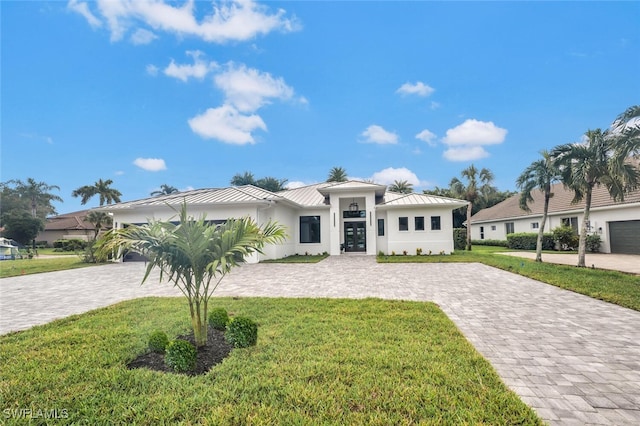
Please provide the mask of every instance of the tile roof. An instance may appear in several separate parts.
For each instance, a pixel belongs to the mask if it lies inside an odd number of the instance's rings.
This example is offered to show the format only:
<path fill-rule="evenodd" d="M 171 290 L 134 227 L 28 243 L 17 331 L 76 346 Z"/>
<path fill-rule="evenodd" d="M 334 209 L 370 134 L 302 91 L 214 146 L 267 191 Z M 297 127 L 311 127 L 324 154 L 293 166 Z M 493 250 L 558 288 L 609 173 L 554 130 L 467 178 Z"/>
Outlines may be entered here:
<path fill-rule="evenodd" d="M 529 203 L 530 212 L 520 209 L 519 204 L 519 200 L 520 194 L 517 194 L 492 207 L 477 212 L 471 219 L 472 223 L 528 216 L 538 216 L 542 215 L 544 206 L 544 196 L 541 190 L 536 190 L 531 193 L 535 201 Z M 550 200 L 549 207 L 549 214 L 567 211 L 583 210 L 585 205 L 585 200 L 578 203 L 572 203 L 574 196 L 573 191 L 566 189 L 561 182 L 552 186 L 553 195 Z M 594 209 L 612 206 L 629 204 L 640 203 L 640 189 L 627 194 L 622 202 L 616 202 L 611 199 L 605 186 L 594 187 L 592 198 L 592 203 L 591 208 Z"/>
<path fill-rule="evenodd" d="M 89 212 L 89 209 L 80 211 L 54 216 L 46 219 L 45 227 L 45 231 L 68 230 L 94 230 L 95 226 L 84 219 Z"/>

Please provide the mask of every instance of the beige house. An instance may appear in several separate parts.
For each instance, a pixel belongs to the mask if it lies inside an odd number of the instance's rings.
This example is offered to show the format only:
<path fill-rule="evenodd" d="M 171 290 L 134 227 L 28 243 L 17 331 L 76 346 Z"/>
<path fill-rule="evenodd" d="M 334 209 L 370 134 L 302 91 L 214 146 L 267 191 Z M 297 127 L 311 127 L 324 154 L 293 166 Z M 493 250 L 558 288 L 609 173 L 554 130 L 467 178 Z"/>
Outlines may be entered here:
<path fill-rule="evenodd" d="M 626 195 L 624 201 L 616 202 L 610 197 L 605 186 L 594 188 L 589 222 L 587 228 L 589 233 L 599 234 L 601 238 L 601 252 L 610 253 L 640 254 L 640 189 Z M 471 218 L 472 240 L 506 240 L 508 233 L 537 232 L 541 223 L 544 204 L 543 192 L 537 190 L 532 192 L 534 201 L 529 203 L 530 213 L 519 208 L 519 193 L 492 207 L 480 211 Z M 552 186 L 553 195 L 549 205 L 549 214 L 544 232 L 548 232 L 564 224 L 570 226 L 578 233 L 581 228 L 585 203 L 572 203 L 574 193 L 559 183 Z"/>
<path fill-rule="evenodd" d="M 36 238 L 36 241 L 46 241 L 50 247 L 54 241 L 64 239 L 79 239 L 85 241 L 93 239 L 95 232 L 95 226 L 85 220 L 86 215 L 91 211 L 89 209 L 70 213 L 47 218 L 45 225 L 45 230 L 40 232 Z"/>
<path fill-rule="evenodd" d="M 424 253 L 450 253 L 454 251 L 452 210 L 468 205 L 466 201 L 422 194 L 401 194 L 388 191 L 386 186 L 360 181 L 342 182 L 327 182 L 274 193 L 250 185 L 235 187 L 193 190 L 162 196 L 104 206 L 98 209 L 112 214 L 115 229 L 131 224 L 145 224 L 151 219 L 160 220 L 173 220 L 182 203 L 186 202 L 189 215 L 197 217 L 203 214 L 214 223 L 220 223 L 229 218 L 249 216 L 259 224 L 274 220 L 286 227 L 288 236 L 284 243 L 267 247 L 264 254 L 248 260 L 254 262 L 297 254 L 312 254 L 327 253 L 331 255 L 339 255 L 345 253 L 360 253 L 369 255 L 398 253 L 415 254 L 418 248 Z"/>

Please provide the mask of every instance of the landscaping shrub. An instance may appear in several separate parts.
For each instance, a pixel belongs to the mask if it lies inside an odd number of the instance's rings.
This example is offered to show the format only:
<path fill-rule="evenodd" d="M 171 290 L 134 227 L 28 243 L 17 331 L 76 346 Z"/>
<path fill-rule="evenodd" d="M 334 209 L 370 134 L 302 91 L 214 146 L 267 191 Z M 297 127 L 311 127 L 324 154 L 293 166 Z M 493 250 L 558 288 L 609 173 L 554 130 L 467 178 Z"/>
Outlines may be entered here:
<path fill-rule="evenodd" d="M 76 251 L 83 250 L 86 246 L 88 242 L 78 239 L 63 239 L 61 240 L 57 240 L 53 242 L 53 248 L 58 250 L 56 251 Z"/>
<path fill-rule="evenodd" d="M 185 340 L 177 339 L 172 341 L 167 345 L 165 355 L 165 363 L 176 372 L 180 372 L 182 373 L 194 370 L 196 365 L 197 353 L 195 346 Z"/>
<path fill-rule="evenodd" d="M 561 250 L 572 250 L 577 248 L 579 242 L 579 238 L 574 232 L 572 227 L 566 226 L 555 227 L 552 231 L 554 239 L 554 241 L 558 243 Z"/>
<path fill-rule="evenodd" d="M 537 242 L 538 233 L 513 233 L 508 235 L 507 236 L 507 247 L 511 249 L 522 250 L 536 250 Z M 542 250 L 553 250 L 555 243 L 553 234 L 543 234 L 542 245 Z"/>
<path fill-rule="evenodd" d="M 466 247 L 466 242 L 467 232 L 466 228 L 454 228 L 453 232 L 454 244 L 454 250 L 464 250 Z"/>
<path fill-rule="evenodd" d="M 223 308 L 215 308 L 210 311 L 208 318 L 209 325 L 216 330 L 225 331 L 226 327 L 229 322 L 229 317 L 227 311 Z"/>
<path fill-rule="evenodd" d="M 153 352 L 161 353 L 165 353 L 167 347 L 169 343 L 168 337 L 166 333 L 162 331 L 158 330 L 158 331 L 153 332 L 150 336 L 148 340 L 148 345 L 149 349 Z"/>
<path fill-rule="evenodd" d="M 588 251 L 596 253 L 600 250 L 601 239 L 599 234 L 591 234 L 586 237 L 586 247 Z"/>
<path fill-rule="evenodd" d="M 497 240 L 485 239 L 483 240 L 472 240 L 472 245 L 483 246 L 491 246 L 508 247 L 508 242 L 505 240 Z"/>
<path fill-rule="evenodd" d="M 227 341 L 235 347 L 238 348 L 244 348 L 257 344 L 257 324 L 249 318 L 241 316 L 239 316 L 232 319 L 227 326 L 225 336 Z"/>

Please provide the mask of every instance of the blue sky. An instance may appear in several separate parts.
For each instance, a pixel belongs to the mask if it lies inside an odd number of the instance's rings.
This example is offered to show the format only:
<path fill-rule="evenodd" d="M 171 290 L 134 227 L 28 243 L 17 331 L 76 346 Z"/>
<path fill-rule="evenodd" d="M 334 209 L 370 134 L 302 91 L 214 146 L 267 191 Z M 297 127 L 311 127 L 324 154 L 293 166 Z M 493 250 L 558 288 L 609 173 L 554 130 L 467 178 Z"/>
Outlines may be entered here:
<path fill-rule="evenodd" d="M 324 181 L 332 166 L 344 166 L 350 177 L 387 184 L 398 178 L 410 181 L 417 190 L 448 186 L 450 179 L 471 164 L 493 170 L 500 190 L 515 190 L 515 178 L 537 157 L 540 150 L 579 140 L 587 129 L 605 128 L 627 107 L 640 103 L 640 2 L 270 2 L 96 1 L 73 0 L 69 2 L 1 2 L 1 180 L 33 178 L 60 187 L 59 214 L 85 208 L 70 192 L 99 179 L 112 179 L 124 202 L 145 197 L 164 183 L 182 189 L 228 186 L 232 175 L 250 170 L 257 177 L 287 178 L 293 186 Z M 86 206 L 97 207 L 97 197 Z"/>

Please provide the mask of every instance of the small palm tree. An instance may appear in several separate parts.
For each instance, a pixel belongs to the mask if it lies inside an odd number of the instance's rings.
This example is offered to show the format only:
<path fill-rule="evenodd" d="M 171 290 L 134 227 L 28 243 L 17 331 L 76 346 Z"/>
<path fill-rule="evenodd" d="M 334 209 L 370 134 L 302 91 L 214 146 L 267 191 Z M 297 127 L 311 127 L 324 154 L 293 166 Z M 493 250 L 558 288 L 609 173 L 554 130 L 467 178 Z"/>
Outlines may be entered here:
<path fill-rule="evenodd" d="M 175 187 L 165 184 L 161 184 L 159 190 L 156 190 L 150 193 L 150 196 L 154 197 L 157 196 L 165 195 L 169 195 L 173 193 L 179 192 L 179 190 Z"/>
<path fill-rule="evenodd" d="M 538 231 L 535 262 L 542 262 L 542 244 L 544 231 L 548 213 L 549 201 L 552 196 L 551 187 L 553 183 L 559 180 L 559 172 L 549 152 L 545 150 L 541 151 L 542 158 L 534 162 L 525 169 L 517 179 L 516 184 L 521 190 L 519 202 L 520 208 L 526 211 L 531 211 L 528 205 L 529 202 L 533 202 L 532 191 L 537 189 L 543 192 L 544 198 L 543 214 L 540 226 Z"/>
<path fill-rule="evenodd" d="M 111 179 L 105 180 L 100 179 L 92 185 L 86 185 L 75 189 L 72 193 L 72 197 L 81 197 L 81 204 L 83 205 L 96 195 L 99 195 L 100 205 L 115 203 L 119 203 L 121 201 L 120 197 L 123 195 L 117 190 L 109 186 L 114 182 Z"/>
<path fill-rule="evenodd" d="M 94 240 L 96 239 L 102 229 L 108 227 L 112 225 L 113 221 L 112 217 L 106 212 L 95 211 L 91 211 L 86 215 L 85 220 L 90 223 L 94 225 Z"/>
<path fill-rule="evenodd" d="M 614 130 L 604 132 L 599 129 L 586 131 L 586 143 L 568 144 L 560 145 L 552 150 L 552 155 L 559 170 L 563 184 L 574 192 L 574 203 L 585 200 L 585 205 L 582 224 L 579 237 L 578 256 L 578 267 L 586 267 L 585 263 L 587 228 L 589 221 L 593 188 L 604 184 L 614 201 L 622 201 L 626 193 L 640 186 L 640 173 L 633 164 L 629 163 L 629 143 L 634 143 L 633 139 L 621 138 Z"/>
<path fill-rule="evenodd" d="M 205 346 L 207 341 L 207 322 L 208 304 L 211 296 L 223 278 L 236 266 L 245 261 L 246 257 L 256 252 L 261 254 L 263 245 L 277 243 L 285 238 L 284 228 L 278 224 L 270 222 L 260 228 L 251 218 L 231 219 L 220 225 L 213 225 L 206 221 L 205 214 L 196 219 L 187 215 L 187 206 L 184 202 L 178 215 L 180 220 L 177 225 L 167 221 L 152 221 L 144 225 L 108 231 L 99 244 L 98 255 L 105 256 L 114 252 L 119 254 L 126 250 L 133 250 L 149 258 L 143 282 L 147 279 L 154 268 L 160 269 L 160 281 L 165 276 L 179 288 L 188 300 L 193 330 L 197 346 Z"/>
<path fill-rule="evenodd" d="M 407 194 L 412 193 L 413 191 L 413 185 L 407 181 L 405 180 L 394 180 L 393 184 L 389 185 L 388 190 L 392 192 Z"/>
<path fill-rule="evenodd" d="M 493 174 L 490 170 L 483 168 L 478 172 L 477 168 L 472 164 L 461 172 L 461 176 L 467 180 L 466 185 L 457 178 L 453 178 L 450 183 L 450 187 L 453 193 L 456 197 L 460 197 L 469 202 L 467 209 L 467 237 L 466 250 L 470 252 L 472 248 L 471 239 L 471 220 L 473 205 L 482 195 L 494 192 L 496 190 L 491 185 L 494 178 Z"/>
<path fill-rule="evenodd" d="M 330 171 L 327 179 L 326 182 L 344 182 L 348 180 L 347 174 L 346 170 L 342 167 L 332 167 Z"/>

